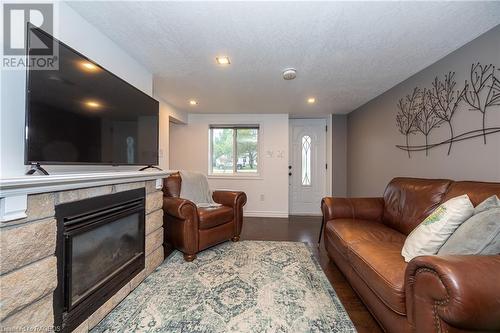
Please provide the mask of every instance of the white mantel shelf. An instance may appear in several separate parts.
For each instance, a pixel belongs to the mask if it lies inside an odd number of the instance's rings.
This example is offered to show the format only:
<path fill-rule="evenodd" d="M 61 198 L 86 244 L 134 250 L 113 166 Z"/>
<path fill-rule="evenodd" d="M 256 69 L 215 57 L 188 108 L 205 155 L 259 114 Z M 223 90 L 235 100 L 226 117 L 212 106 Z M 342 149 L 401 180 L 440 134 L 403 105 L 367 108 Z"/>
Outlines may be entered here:
<path fill-rule="evenodd" d="M 168 171 L 135 171 L 131 172 L 122 171 L 118 172 L 78 173 L 71 173 L 37 176 L 26 176 L 0 179 L 0 197 L 23 195 L 40 193 L 61 191 L 66 190 L 106 185 L 160 179 L 166 177 L 172 172 Z"/>
<path fill-rule="evenodd" d="M 31 194 L 54 192 L 83 188 L 94 187 L 115 184 L 135 182 L 153 180 L 157 180 L 157 188 L 161 188 L 162 184 L 161 179 L 167 177 L 173 171 L 151 171 L 147 170 L 142 172 L 138 171 L 101 172 L 83 173 L 67 173 L 39 176 L 26 176 L 0 179 L 0 222 L 5 222 L 26 217 L 27 201 L 27 196 Z"/>

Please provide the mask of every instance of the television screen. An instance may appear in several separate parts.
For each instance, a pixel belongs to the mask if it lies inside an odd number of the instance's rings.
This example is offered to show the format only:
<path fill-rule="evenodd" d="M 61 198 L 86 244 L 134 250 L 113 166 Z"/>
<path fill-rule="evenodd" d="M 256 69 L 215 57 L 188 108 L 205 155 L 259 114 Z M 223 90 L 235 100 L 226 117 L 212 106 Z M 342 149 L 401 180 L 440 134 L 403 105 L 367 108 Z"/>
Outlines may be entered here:
<path fill-rule="evenodd" d="M 158 165 L 158 147 L 159 105 L 157 101 L 58 40 L 39 29 L 30 29 L 28 36 L 28 57 L 36 57 L 29 52 L 32 39 L 38 38 L 47 45 L 51 42 L 58 44 L 58 70 L 29 69 L 27 77 L 27 98 L 25 164 L 86 164 L 133 165 Z"/>

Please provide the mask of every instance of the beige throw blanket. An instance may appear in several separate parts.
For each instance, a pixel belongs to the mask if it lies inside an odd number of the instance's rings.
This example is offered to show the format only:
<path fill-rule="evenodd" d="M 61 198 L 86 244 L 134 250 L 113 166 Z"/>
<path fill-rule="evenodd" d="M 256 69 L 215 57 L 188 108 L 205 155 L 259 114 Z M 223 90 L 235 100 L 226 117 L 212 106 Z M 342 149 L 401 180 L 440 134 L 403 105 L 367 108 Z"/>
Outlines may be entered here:
<path fill-rule="evenodd" d="M 197 207 L 217 207 L 222 205 L 215 203 L 212 197 L 212 192 L 209 187 L 208 181 L 205 175 L 197 172 L 184 171 L 180 171 L 182 182 L 180 197 L 184 199 L 188 199 L 197 205 Z"/>

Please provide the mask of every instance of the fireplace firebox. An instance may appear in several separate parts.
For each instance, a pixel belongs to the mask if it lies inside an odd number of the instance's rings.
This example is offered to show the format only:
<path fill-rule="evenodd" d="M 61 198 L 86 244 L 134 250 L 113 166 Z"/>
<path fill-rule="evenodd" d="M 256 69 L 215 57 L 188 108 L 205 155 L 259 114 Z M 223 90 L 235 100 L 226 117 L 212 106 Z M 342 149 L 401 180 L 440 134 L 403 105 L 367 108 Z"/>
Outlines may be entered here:
<path fill-rule="evenodd" d="M 57 205 L 55 209 L 58 229 L 58 235 L 56 252 L 58 265 L 58 285 L 54 293 L 54 303 L 55 327 L 64 332 L 69 332 L 74 329 L 90 315 L 95 311 L 145 267 L 145 189 L 143 188 Z"/>

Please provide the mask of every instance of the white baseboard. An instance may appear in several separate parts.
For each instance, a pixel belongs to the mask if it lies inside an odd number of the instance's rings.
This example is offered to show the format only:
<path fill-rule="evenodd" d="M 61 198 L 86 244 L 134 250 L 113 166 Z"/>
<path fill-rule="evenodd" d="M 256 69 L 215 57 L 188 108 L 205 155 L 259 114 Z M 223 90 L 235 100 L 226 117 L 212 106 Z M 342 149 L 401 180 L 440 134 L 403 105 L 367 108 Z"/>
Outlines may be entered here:
<path fill-rule="evenodd" d="M 288 218 L 289 215 L 288 212 L 274 211 L 244 211 L 243 215 L 245 216 L 243 217 L 265 217 L 284 218 Z"/>
<path fill-rule="evenodd" d="M 290 212 L 289 215 L 306 216 L 322 216 L 322 213 L 321 212 L 317 213 L 303 212 Z"/>

